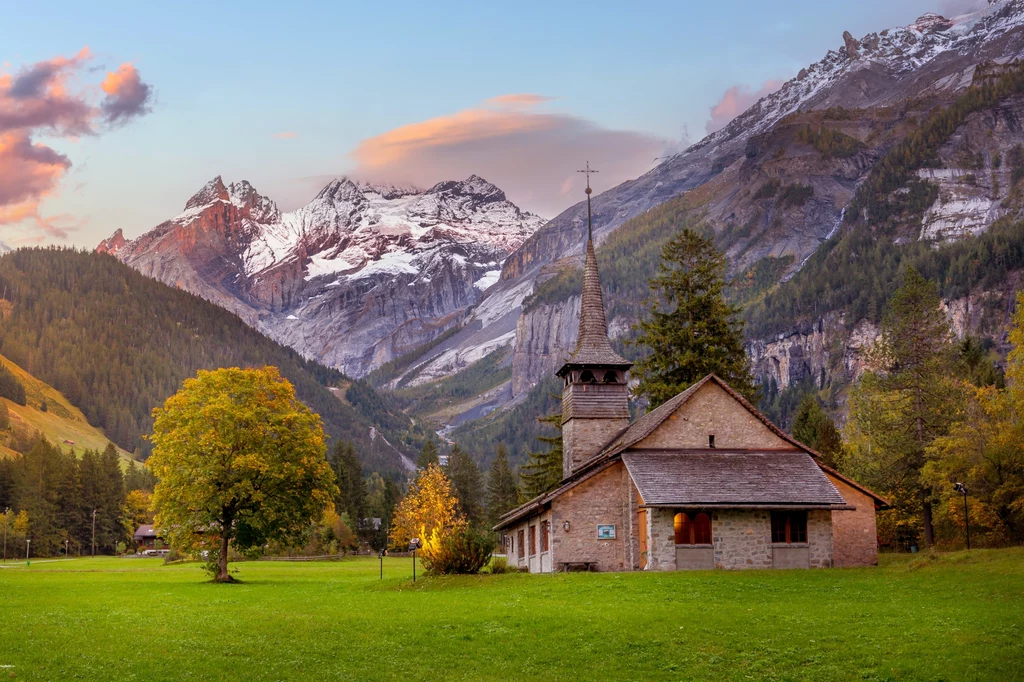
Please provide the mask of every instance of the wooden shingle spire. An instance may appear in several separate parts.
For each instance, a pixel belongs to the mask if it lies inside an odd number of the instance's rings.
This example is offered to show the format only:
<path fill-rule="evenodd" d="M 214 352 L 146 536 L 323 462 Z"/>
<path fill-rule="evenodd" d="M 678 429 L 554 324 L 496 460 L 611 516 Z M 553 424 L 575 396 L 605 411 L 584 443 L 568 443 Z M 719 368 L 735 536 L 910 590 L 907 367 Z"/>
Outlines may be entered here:
<path fill-rule="evenodd" d="M 586 190 L 588 214 L 586 256 L 582 293 L 580 323 L 576 347 L 563 368 L 565 370 L 572 366 L 582 366 L 618 368 L 629 368 L 632 364 L 613 350 L 608 337 L 606 314 L 603 302 L 603 295 L 592 236 L 591 191 L 589 183 L 589 175 L 598 171 L 590 169 L 588 163 L 586 169 L 579 171 L 587 174 L 587 186 Z"/>

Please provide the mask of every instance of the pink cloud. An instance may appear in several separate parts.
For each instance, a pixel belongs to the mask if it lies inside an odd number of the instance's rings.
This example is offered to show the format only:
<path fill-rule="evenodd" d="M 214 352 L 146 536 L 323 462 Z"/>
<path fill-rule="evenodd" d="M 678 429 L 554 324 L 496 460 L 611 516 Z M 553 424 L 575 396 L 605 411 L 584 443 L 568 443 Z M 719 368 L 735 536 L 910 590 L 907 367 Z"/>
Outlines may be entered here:
<path fill-rule="evenodd" d="M 295 139 L 299 137 L 298 133 L 290 131 L 285 131 L 283 132 L 274 133 L 273 137 L 277 139 L 281 139 L 285 140 L 290 139 Z"/>
<path fill-rule="evenodd" d="M 545 100 L 535 95 L 506 95 L 486 101 L 480 106 L 401 126 L 361 142 L 351 154 L 358 165 L 353 175 L 365 180 L 429 186 L 441 180 L 462 178 L 474 173 L 483 176 L 503 189 L 510 200 L 545 216 L 552 216 L 574 203 L 575 198 L 566 194 L 573 186 L 576 169 L 588 160 L 601 171 L 599 188 L 609 188 L 650 169 L 653 158 L 669 145 L 667 141 L 639 132 L 607 129 L 585 119 L 563 113 L 534 111 L 532 106 Z"/>
<path fill-rule="evenodd" d="M 101 84 L 101 88 L 106 96 L 101 105 L 104 115 L 109 123 L 122 122 L 126 120 L 149 112 L 152 90 L 150 86 L 142 81 L 136 68 L 130 63 L 125 63 L 120 66 L 117 71 L 109 72 Z"/>
<path fill-rule="evenodd" d="M 728 88 L 721 98 L 711 109 L 710 113 L 711 117 L 706 124 L 706 131 L 709 135 L 721 129 L 763 97 L 776 91 L 785 83 L 780 80 L 769 80 L 764 82 L 757 91 L 751 91 L 750 86 L 742 84 Z"/>
<path fill-rule="evenodd" d="M 506 108 L 511 108 L 532 107 L 551 100 L 554 98 L 531 93 L 517 93 L 497 96 L 486 100 L 485 103 L 496 107 Z"/>
<path fill-rule="evenodd" d="M 34 241 L 44 238 L 67 238 L 69 232 L 75 229 L 76 221 L 72 216 L 43 217 L 40 211 L 41 201 L 54 194 L 73 162 L 47 145 L 32 141 L 39 134 L 71 140 L 82 135 L 95 135 L 149 111 L 151 88 L 141 80 L 137 70 L 129 62 L 109 73 L 99 86 L 104 95 L 97 103 L 93 89 L 86 85 L 76 90 L 72 85 L 81 73 L 92 73 L 86 66 L 93 57 L 87 47 L 72 57 L 56 57 L 27 66 L 13 73 L 0 74 L 0 225 L 21 230 L 27 226 L 36 231 L 23 241 Z"/>

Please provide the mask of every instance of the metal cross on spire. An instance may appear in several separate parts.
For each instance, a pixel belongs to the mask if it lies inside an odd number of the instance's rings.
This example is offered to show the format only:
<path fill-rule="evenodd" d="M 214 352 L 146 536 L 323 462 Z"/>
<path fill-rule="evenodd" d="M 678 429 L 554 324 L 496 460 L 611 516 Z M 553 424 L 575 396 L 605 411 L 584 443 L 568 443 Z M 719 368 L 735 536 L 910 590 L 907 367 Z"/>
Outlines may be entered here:
<path fill-rule="evenodd" d="M 588 241 L 592 240 L 591 211 L 590 195 L 593 193 L 589 182 L 591 173 L 598 173 L 599 171 L 590 168 L 588 160 L 584 169 L 576 171 L 585 174 L 587 179 L 587 184 L 585 192 L 587 196 L 588 218 Z"/>

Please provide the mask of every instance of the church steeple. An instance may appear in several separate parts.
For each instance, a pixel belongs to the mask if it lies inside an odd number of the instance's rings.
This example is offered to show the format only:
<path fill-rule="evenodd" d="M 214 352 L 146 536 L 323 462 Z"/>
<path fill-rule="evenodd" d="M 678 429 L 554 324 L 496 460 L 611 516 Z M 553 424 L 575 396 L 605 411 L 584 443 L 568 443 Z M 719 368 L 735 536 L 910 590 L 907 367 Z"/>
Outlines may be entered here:
<path fill-rule="evenodd" d="M 564 382 L 562 401 L 563 407 L 563 473 L 567 477 L 582 463 L 594 455 L 629 422 L 627 372 L 633 364 L 614 351 L 608 338 L 607 321 L 592 234 L 591 188 L 589 182 L 590 174 L 598 172 L 589 168 L 589 162 L 585 170 L 579 171 L 587 174 L 587 239 L 579 330 L 575 349 L 557 374 Z"/>

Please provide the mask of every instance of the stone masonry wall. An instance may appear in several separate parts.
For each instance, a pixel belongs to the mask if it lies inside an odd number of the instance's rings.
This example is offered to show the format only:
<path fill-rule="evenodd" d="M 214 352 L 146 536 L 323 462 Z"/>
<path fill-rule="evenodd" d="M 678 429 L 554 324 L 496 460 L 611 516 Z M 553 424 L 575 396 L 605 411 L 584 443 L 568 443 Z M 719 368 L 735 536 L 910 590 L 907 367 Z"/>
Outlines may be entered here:
<path fill-rule="evenodd" d="M 674 525 L 674 510 L 665 508 L 649 508 L 648 513 L 649 524 L 648 561 L 647 570 L 655 570 L 664 571 L 676 569 L 676 555 Z"/>
<path fill-rule="evenodd" d="M 733 569 L 761 568 L 768 569 L 773 567 L 770 514 L 768 510 L 719 510 L 712 513 L 712 536 L 716 568 Z M 808 543 L 811 568 L 824 568 L 832 565 L 832 546 L 831 511 L 809 511 L 808 516 Z M 671 516 L 668 516 L 669 527 L 671 531 Z"/>
<path fill-rule="evenodd" d="M 832 512 L 824 510 L 808 511 L 807 528 L 808 542 L 810 550 L 810 568 L 830 568 L 833 564 Z"/>
<path fill-rule="evenodd" d="M 638 448 L 708 448 L 708 435 L 714 435 L 716 449 L 793 449 L 792 445 L 778 436 L 716 384 L 708 382 L 654 432 L 634 446 Z"/>
<path fill-rule="evenodd" d="M 566 421 L 563 426 L 562 435 L 564 456 L 563 467 L 563 477 L 567 477 L 583 462 L 591 458 L 618 433 L 629 424 L 628 418 L 616 419 L 587 419 L 576 418 Z"/>
<path fill-rule="evenodd" d="M 715 568 L 732 569 L 771 569 L 772 565 L 770 517 L 769 512 L 757 510 L 720 510 L 712 513 L 712 541 L 714 549 Z"/>
<path fill-rule="evenodd" d="M 848 504 L 855 506 L 855 510 L 832 512 L 832 533 L 834 549 L 834 565 L 838 567 L 865 566 L 876 565 L 878 560 L 875 502 L 872 498 L 835 477 L 826 474 L 839 491 Z"/>
<path fill-rule="evenodd" d="M 565 492 L 552 502 L 551 514 L 554 570 L 558 570 L 558 564 L 566 562 L 596 562 L 599 571 L 619 571 L 630 570 L 633 564 L 630 555 L 630 527 L 635 524 L 630 518 L 630 480 L 624 464 L 616 462 L 613 466 Z M 613 524 L 616 528 L 616 538 L 612 540 L 597 540 L 597 528 L 598 524 Z M 564 529 L 564 523 L 567 519 L 571 523 L 568 533 Z"/>

